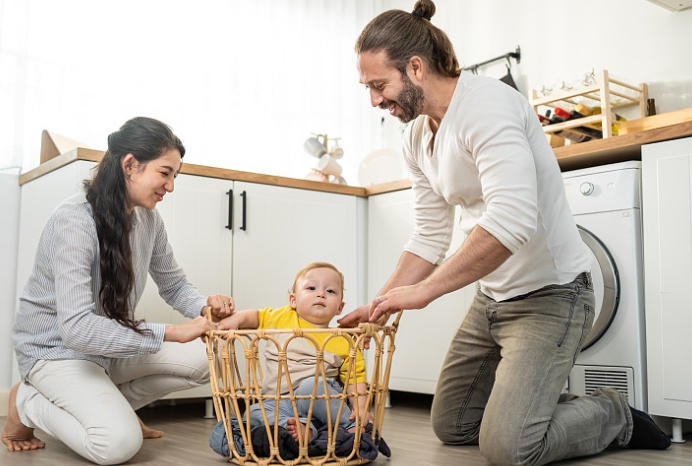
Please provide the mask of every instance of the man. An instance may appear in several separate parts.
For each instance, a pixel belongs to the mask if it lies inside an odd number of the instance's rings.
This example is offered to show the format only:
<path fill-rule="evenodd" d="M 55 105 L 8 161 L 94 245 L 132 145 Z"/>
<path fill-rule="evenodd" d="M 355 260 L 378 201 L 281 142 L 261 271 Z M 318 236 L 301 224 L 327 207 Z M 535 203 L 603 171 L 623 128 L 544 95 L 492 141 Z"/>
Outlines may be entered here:
<path fill-rule="evenodd" d="M 671 442 L 647 415 L 628 406 L 625 396 L 610 388 L 598 389 L 591 396 L 565 398 L 561 394 L 572 365 L 593 322 L 595 303 L 590 273 L 590 261 L 567 203 L 558 164 L 531 106 L 523 96 L 499 80 L 461 73 L 448 36 L 429 22 L 436 10 L 432 0 L 418 1 L 412 13 L 396 10 L 385 11 L 366 26 L 356 44 L 361 82 L 369 89 L 372 105 L 386 110 L 403 122 L 411 122 L 404 136 L 404 155 L 413 181 L 415 230 L 390 278 L 372 303 L 359 308 L 339 322 L 344 327 L 360 321 L 376 321 L 382 316 L 401 309 L 421 309 L 442 295 L 479 281 L 479 290 L 448 350 L 432 407 L 432 426 L 439 439 L 448 444 L 479 444 L 482 455 L 497 465 L 540 465 L 566 458 L 596 454 L 612 444 L 640 448 L 666 449 Z M 451 239 L 453 209 L 461 207 L 461 227 L 468 239 L 445 263 L 441 263 Z"/>

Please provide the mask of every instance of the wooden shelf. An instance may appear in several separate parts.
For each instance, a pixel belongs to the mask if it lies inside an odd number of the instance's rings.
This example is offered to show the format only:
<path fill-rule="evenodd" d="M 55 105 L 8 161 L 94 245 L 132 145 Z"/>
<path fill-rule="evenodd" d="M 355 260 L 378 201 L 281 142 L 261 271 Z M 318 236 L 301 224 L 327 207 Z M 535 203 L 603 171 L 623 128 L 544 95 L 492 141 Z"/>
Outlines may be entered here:
<path fill-rule="evenodd" d="M 692 121 L 621 135 L 615 137 L 602 139 L 554 148 L 554 152 L 562 171 L 566 171 L 631 160 L 641 160 L 641 145 L 692 136 Z"/>
<path fill-rule="evenodd" d="M 617 108 L 635 106 L 639 107 L 640 118 L 646 116 L 646 108 L 648 96 L 648 85 L 644 83 L 634 85 L 612 78 L 606 70 L 600 70 L 598 74 L 598 83 L 580 88 L 540 98 L 537 90 L 533 89 L 531 93 L 531 104 L 538 115 L 538 107 L 558 107 L 568 112 L 573 109 L 577 103 L 576 96 L 586 103 L 589 108 L 596 106 L 601 108 L 601 113 L 581 118 L 568 120 L 562 123 L 551 124 L 543 127 L 545 134 L 554 133 L 558 136 L 561 131 L 584 126 L 600 131 L 603 139 L 613 137 L 613 124 L 617 123 L 613 110 Z"/>

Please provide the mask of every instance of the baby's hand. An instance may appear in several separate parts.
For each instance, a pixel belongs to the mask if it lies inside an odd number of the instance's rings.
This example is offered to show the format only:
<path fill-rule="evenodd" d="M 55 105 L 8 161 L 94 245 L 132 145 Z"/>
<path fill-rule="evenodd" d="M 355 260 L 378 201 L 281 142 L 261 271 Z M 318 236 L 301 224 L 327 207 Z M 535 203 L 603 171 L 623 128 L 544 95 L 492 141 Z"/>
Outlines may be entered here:
<path fill-rule="evenodd" d="M 238 329 L 238 325 L 236 321 L 232 316 L 223 319 L 218 322 L 218 330 L 229 330 L 234 329 L 232 330 Z"/>

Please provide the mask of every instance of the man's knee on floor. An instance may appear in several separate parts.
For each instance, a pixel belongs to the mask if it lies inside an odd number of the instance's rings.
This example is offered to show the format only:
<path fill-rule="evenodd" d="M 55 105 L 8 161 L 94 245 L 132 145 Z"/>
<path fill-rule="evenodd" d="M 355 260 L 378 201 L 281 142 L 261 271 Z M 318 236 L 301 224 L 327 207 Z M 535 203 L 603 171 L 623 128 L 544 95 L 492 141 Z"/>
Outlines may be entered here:
<path fill-rule="evenodd" d="M 432 423 L 433 431 L 439 440 L 445 444 L 452 445 L 477 444 L 480 430 L 480 424 L 455 426 L 445 422 L 438 421 L 433 418 Z"/>
<path fill-rule="evenodd" d="M 538 449 L 521 448 L 519 444 L 509 436 L 500 434 L 491 437 L 483 436 L 479 439 L 480 454 L 494 465 L 499 466 L 532 466 L 538 464 L 537 462 L 540 457 L 537 453 Z"/>

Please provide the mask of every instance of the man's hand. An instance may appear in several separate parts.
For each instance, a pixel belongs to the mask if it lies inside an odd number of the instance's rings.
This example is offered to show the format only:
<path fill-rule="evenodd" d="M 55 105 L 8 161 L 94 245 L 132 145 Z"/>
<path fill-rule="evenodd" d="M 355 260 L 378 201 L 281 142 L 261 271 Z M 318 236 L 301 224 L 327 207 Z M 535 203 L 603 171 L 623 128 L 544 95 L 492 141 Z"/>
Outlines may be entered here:
<path fill-rule="evenodd" d="M 366 304 L 345 315 L 345 316 L 337 320 L 339 327 L 346 328 L 350 328 L 358 326 L 359 323 L 368 322 L 369 320 L 369 316 L 370 304 Z"/>
<path fill-rule="evenodd" d="M 375 298 L 369 306 L 369 322 L 379 322 L 386 315 L 385 323 L 390 314 L 406 309 L 424 309 L 431 301 L 427 296 L 424 285 L 425 281 L 414 285 L 396 287 L 381 295 Z"/>

